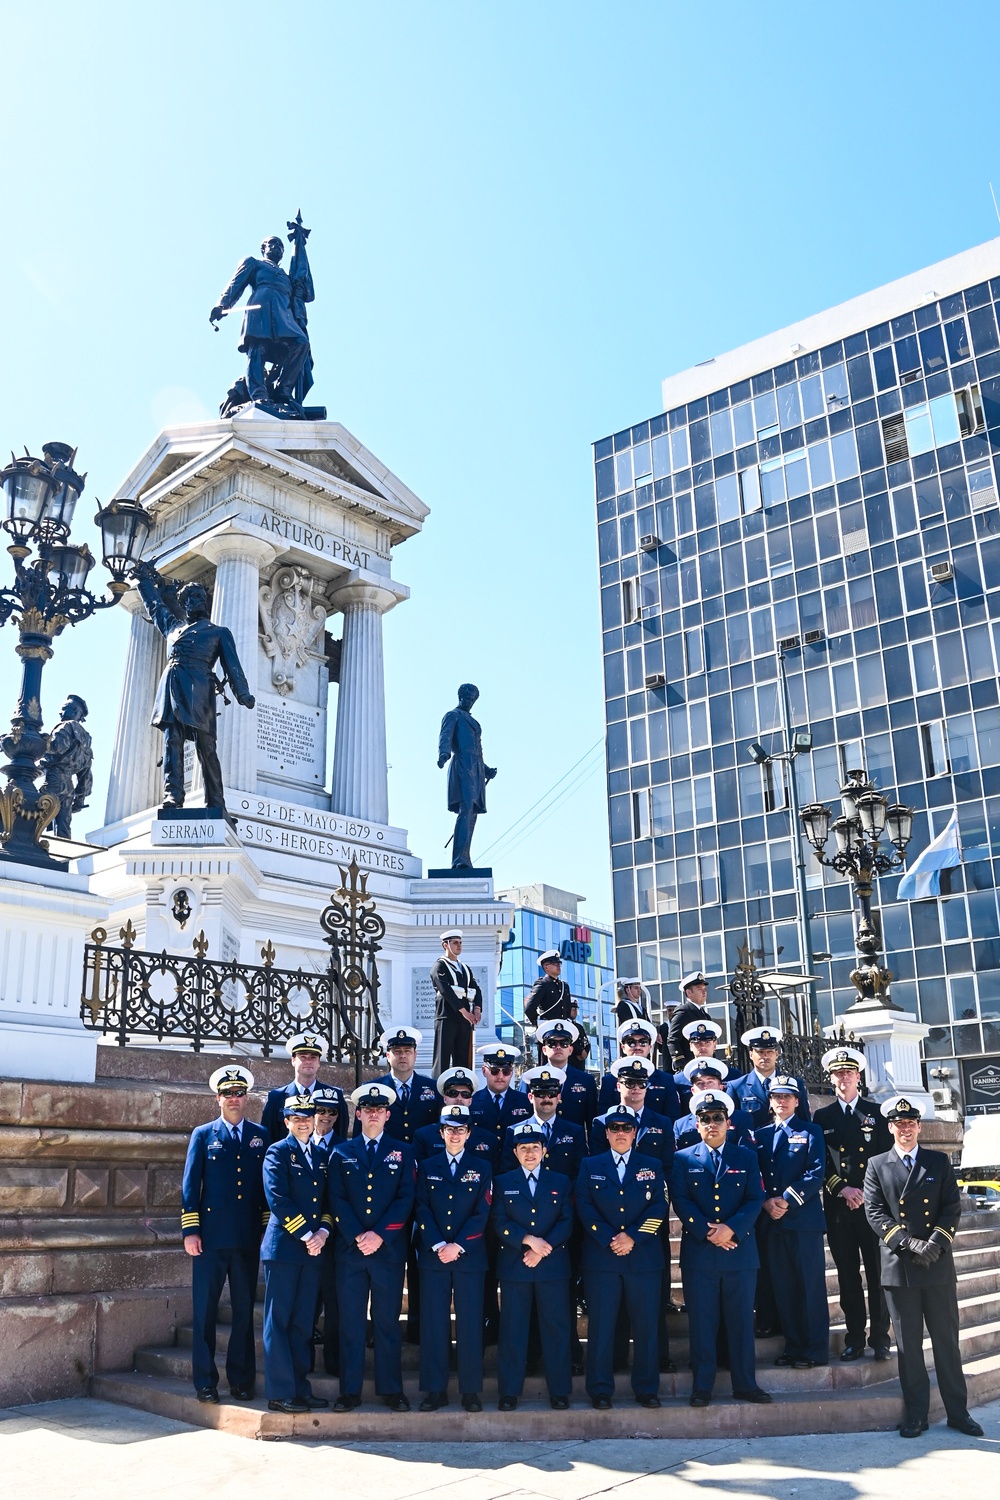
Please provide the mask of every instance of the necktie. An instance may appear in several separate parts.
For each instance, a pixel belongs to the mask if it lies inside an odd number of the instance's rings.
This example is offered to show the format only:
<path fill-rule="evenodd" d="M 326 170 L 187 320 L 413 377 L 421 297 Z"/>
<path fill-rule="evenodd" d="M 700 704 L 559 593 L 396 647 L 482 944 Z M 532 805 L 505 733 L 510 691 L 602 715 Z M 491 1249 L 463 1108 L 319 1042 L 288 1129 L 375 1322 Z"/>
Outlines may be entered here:
<path fill-rule="evenodd" d="M 408 1105 L 410 1097 L 410 1084 L 407 1082 L 402 1085 L 400 1091 L 400 1098 L 404 1108 Z"/>
<path fill-rule="evenodd" d="M 450 1170 L 452 1178 L 455 1178 L 457 1170 L 457 1161 L 455 1157 L 450 1157 Z"/>
<path fill-rule="evenodd" d="M 716 1180 L 718 1180 L 721 1164 L 721 1151 L 715 1148 L 711 1148 L 711 1152 L 715 1176 Z"/>
<path fill-rule="evenodd" d="M 312 1156 L 309 1144 L 307 1143 L 304 1147 L 304 1152 L 309 1169 L 312 1170 L 313 1164 Z"/>
<path fill-rule="evenodd" d="M 903 1158 L 904 1164 L 908 1171 L 912 1171 L 914 1163 L 913 1155 L 907 1154 Z"/>
<path fill-rule="evenodd" d="M 231 1131 L 232 1138 L 238 1148 L 242 1140 L 241 1139 L 240 1131 L 238 1126 L 232 1126 Z"/>
<path fill-rule="evenodd" d="M 377 1144 L 373 1141 L 368 1141 L 366 1149 L 367 1149 L 368 1165 L 369 1171 L 373 1170 L 375 1165 L 376 1159 Z"/>
<path fill-rule="evenodd" d="M 623 1156 L 619 1156 L 617 1162 L 618 1178 L 619 1182 L 623 1182 L 626 1168 L 626 1161 Z"/>
<path fill-rule="evenodd" d="M 498 1117 L 502 1111 L 504 1094 L 499 1093 L 494 1095 L 494 1101 L 496 1106 Z"/>
<path fill-rule="evenodd" d="M 548 1121 L 542 1123 L 547 1143 L 550 1139 L 551 1135 L 551 1123 Z"/>
<path fill-rule="evenodd" d="M 534 1197 L 537 1183 L 537 1174 L 533 1172 L 528 1176 L 529 1189 L 531 1196 Z"/>

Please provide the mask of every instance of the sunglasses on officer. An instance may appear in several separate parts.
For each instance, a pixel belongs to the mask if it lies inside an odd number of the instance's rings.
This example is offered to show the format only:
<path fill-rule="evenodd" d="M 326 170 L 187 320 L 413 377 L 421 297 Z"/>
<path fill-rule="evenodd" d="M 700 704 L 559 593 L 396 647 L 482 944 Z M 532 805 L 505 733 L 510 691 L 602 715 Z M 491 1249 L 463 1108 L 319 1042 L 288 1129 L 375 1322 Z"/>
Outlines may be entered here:
<path fill-rule="evenodd" d="M 513 1071 L 513 1066 L 510 1064 L 502 1064 L 498 1065 L 487 1065 L 485 1070 L 493 1076 L 510 1075 Z"/>
<path fill-rule="evenodd" d="M 472 1089 L 461 1086 L 446 1086 L 443 1092 L 444 1099 L 460 1099 L 471 1100 L 473 1093 Z"/>
<path fill-rule="evenodd" d="M 728 1123 L 728 1117 L 725 1112 L 721 1111 L 699 1111 L 696 1118 L 699 1123 L 717 1124 Z"/>

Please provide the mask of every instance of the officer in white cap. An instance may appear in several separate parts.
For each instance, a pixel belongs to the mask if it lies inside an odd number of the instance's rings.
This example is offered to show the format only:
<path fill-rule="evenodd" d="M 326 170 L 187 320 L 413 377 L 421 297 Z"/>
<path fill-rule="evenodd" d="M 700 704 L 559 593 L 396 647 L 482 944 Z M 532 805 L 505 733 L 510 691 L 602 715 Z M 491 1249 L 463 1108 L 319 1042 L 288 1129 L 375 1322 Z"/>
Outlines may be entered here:
<path fill-rule="evenodd" d="M 833 1102 L 817 1110 L 813 1122 L 823 1130 L 826 1152 L 824 1195 L 827 1241 L 837 1269 L 839 1297 L 847 1328 L 840 1359 L 848 1363 L 864 1357 L 866 1346 L 866 1304 L 861 1269 L 863 1263 L 868 1292 L 868 1341 L 878 1362 L 890 1360 L 890 1316 L 881 1285 L 879 1241 L 864 1212 L 864 1180 L 868 1161 L 890 1149 L 892 1142 L 887 1123 L 873 1100 L 860 1094 L 860 1083 L 865 1064 L 864 1053 L 848 1045 L 837 1045 L 823 1054 L 822 1065 L 831 1079 L 836 1097 Z"/>
<path fill-rule="evenodd" d="M 898 1094 L 880 1105 L 894 1142 L 890 1150 L 869 1160 L 864 1184 L 865 1212 L 880 1241 L 882 1282 L 896 1338 L 900 1381 L 904 1403 L 904 1418 L 898 1430 L 904 1438 L 915 1438 L 928 1428 L 930 1388 L 923 1352 L 924 1326 L 931 1339 L 938 1389 L 946 1411 L 948 1426 L 970 1436 L 983 1437 L 983 1428 L 969 1415 L 960 1347 L 956 1273 L 952 1248 L 961 1213 L 960 1190 L 948 1156 L 943 1152 L 923 1149 L 919 1143 L 923 1111 L 918 1102 Z"/>
<path fill-rule="evenodd" d="M 226 1065 L 213 1071 L 208 1083 L 218 1102 L 219 1118 L 196 1128 L 190 1137 L 182 1182 L 181 1226 L 185 1250 L 192 1259 L 193 1301 L 192 1374 L 199 1402 L 218 1403 L 218 1372 L 215 1361 L 218 1304 L 228 1279 L 233 1316 L 225 1365 L 231 1395 L 241 1401 L 254 1399 L 256 1374 L 253 1315 L 262 1231 L 268 1216 L 261 1175 L 269 1138 L 262 1127 L 244 1118 L 254 1080 L 252 1073 L 241 1065 Z"/>
<path fill-rule="evenodd" d="M 437 1079 L 437 1089 L 442 1101 L 442 1109 L 454 1104 L 470 1106 L 478 1081 L 472 1069 L 466 1066 L 454 1066 L 441 1073 Z M 494 1133 L 473 1124 L 465 1150 L 480 1158 L 485 1158 L 494 1172 L 498 1169 L 500 1158 L 500 1142 Z M 438 1121 L 419 1128 L 413 1138 L 418 1162 L 445 1148 Z"/>
<path fill-rule="evenodd" d="M 722 1027 L 714 1021 L 700 1018 L 690 1022 L 683 1028 L 682 1036 L 691 1048 L 693 1059 L 711 1058 L 715 1056 L 719 1040 L 722 1034 Z M 691 1090 L 684 1068 L 675 1071 L 674 1080 L 684 1110 L 688 1109 Z"/>
<path fill-rule="evenodd" d="M 533 1109 L 533 1114 L 519 1124 L 508 1128 L 505 1135 L 502 1162 L 503 1171 L 512 1171 L 516 1163 L 514 1151 L 520 1128 L 533 1120 L 545 1137 L 547 1163 L 550 1169 L 574 1180 L 584 1157 L 588 1154 L 586 1131 L 582 1126 L 561 1115 L 561 1099 L 567 1078 L 566 1071 L 546 1063 L 523 1072 L 521 1080 Z"/>
<path fill-rule="evenodd" d="M 321 1064 L 328 1059 L 329 1051 L 327 1041 L 316 1032 L 308 1030 L 289 1037 L 285 1044 L 285 1051 L 291 1059 L 294 1077 L 291 1083 L 269 1090 L 262 1117 L 262 1124 L 272 1142 L 283 1140 L 286 1132 L 283 1114 L 284 1104 L 286 1097 L 310 1097 L 317 1086 Z M 334 1083 L 322 1085 L 337 1092 L 338 1100 L 336 1135 L 338 1141 L 346 1139 L 348 1131 L 348 1112 L 343 1091 Z"/>
<path fill-rule="evenodd" d="M 689 1060 L 680 1074 L 686 1081 L 689 1113 L 674 1123 L 674 1137 L 676 1149 L 680 1150 L 696 1144 L 700 1138 L 696 1117 L 690 1109 L 690 1103 L 693 1096 L 707 1089 L 724 1089 L 729 1070 L 727 1064 L 720 1059 L 711 1057 L 696 1057 Z M 753 1118 L 745 1111 L 735 1108 L 729 1119 L 730 1135 L 739 1143 L 755 1148 Z"/>
<path fill-rule="evenodd" d="M 638 978 L 620 978 L 615 981 L 616 993 L 615 1017 L 618 1024 L 637 1019 L 649 1020 L 648 992 Z"/>
<path fill-rule="evenodd" d="M 652 1022 L 641 1018 L 621 1022 L 616 1033 L 620 1060 L 638 1056 L 650 1061 L 652 1070 L 649 1076 L 645 1103 L 648 1108 L 672 1121 L 676 1120 L 683 1112 L 678 1090 L 672 1075 L 652 1065 L 652 1054 L 657 1035 L 656 1029 Z M 602 1078 L 598 1095 L 598 1110 L 602 1112 L 614 1106 L 619 1098 L 617 1078 L 610 1069 Z"/>
<path fill-rule="evenodd" d="M 587 1133 L 598 1108 L 597 1082 L 593 1075 L 584 1069 L 573 1065 L 573 1051 L 581 1032 L 574 1022 L 559 1019 L 541 1023 L 537 1033 L 542 1063 L 566 1073 L 558 1111 L 563 1118 L 582 1128 Z"/>
<path fill-rule="evenodd" d="M 710 1018 L 707 1008 L 708 984 L 707 977 L 699 970 L 688 973 L 680 980 L 679 987 L 682 997 L 682 1002 L 673 1013 L 667 1026 L 660 1029 L 666 1031 L 666 1049 L 675 1069 L 680 1069 L 693 1054 L 690 1044 L 683 1035 L 684 1027 L 693 1021 Z"/>
<path fill-rule="evenodd" d="M 431 967 L 430 976 L 436 994 L 433 1071 L 436 1076 L 453 1065 L 472 1066 L 473 1031 L 481 1020 L 483 1005 L 481 990 L 471 968 L 462 960 L 463 934 L 459 929 L 451 929 L 441 934 L 442 954 Z"/>
<path fill-rule="evenodd" d="M 767 1025 L 747 1029 L 742 1035 L 741 1042 L 748 1048 L 752 1065 L 749 1072 L 729 1080 L 728 1090 L 735 1104 L 749 1112 L 762 1123 L 768 1123 L 770 1119 L 769 1091 L 772 1078 L 777 1075 L 783 1039 L 781 1032 Z M 803 1079 L 795 1077 L 800 1092 L 795 1112 L 805 1121 L 811 1119 L 807 1088 Z"/>

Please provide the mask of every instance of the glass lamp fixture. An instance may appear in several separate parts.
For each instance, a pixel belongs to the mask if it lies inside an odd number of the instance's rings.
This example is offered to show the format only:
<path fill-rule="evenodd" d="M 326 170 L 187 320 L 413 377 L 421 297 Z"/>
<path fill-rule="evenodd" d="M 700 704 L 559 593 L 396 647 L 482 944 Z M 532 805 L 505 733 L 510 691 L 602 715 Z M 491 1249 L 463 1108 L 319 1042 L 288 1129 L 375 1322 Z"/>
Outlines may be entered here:
<path fill-rule="evenodd" d="M 53 485 L 42 512 L 40 524 L 47 535 L 66 536 L 70 529 L 76 504 L 84 488 L 86 477 L 77 474 L 72 467 L 77 451 L 66 443 L 52 442 L 44 445 L 43 453 L 52 473 Z"/>
<path fill-rule="evenodd" d="M 121 593 L 127 590 L 126 579 L 141 559 L 152 523 L 151 517 L 137 500 L 121 499 L 112 501 L 98 513 L 96 519 L 102 533 L 103 561 L 111 573 L 113 580 L 110 586 L 113 592 Z"/>
<path fill-rule="evenodd" d="M 884 797 L 874 790 L 863 792 L 856 800 L 857 813 L 864 833 L 877 841 L 885 826 L 887 805 Z"/>
<path fill-rule="evenodd" d="M 26 544 L 36 532 L 54 484 L 52 473 L 45 463 L 26 454 L 23 458 L 12 457 L 12 462 L 0 472 L 0 486 L 4 491 L 5 515 L 1 525 L 11 536 L 17 556 L 25 556 L 28 550 Z"/>
<path fill-rule="evenodd" d="M 808 840 L 817 851 L 821 850 L 828 840 L 831 815 L 831 809 L 820 803 L 812 803 L 803 808 L 800 813 L 800 819 Z"/>
<path fill-rule="evenodd" d="M 96 560 L 87 546 L 60 542 L 49 547 L 45 566 L 50 582 L 54 588 L 70 591 L 85 589 L 88 576 Z"/>
<path fill-rule="evenodd" d="M 912 836 L 914 808 L 899 804 L 893 804 L 887 808 L 885 822 L 889 838 L 892 843 L 900 853 L 906 848 Z"/>

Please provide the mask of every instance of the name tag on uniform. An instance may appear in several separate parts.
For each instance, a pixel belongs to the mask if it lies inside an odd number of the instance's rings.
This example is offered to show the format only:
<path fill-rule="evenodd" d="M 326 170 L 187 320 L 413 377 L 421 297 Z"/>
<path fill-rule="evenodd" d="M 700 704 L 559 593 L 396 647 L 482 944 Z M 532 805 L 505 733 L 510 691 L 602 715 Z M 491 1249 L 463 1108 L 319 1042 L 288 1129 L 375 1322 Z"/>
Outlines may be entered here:
<path fill-rule="evenodd" d="M 440 1176 L 435 1176 L 428 1173 L 427 1178 L 428 1181 L 438 1182 L 442 1182 L 444 1179 Z"/>
<path fill-rule="evenodd" d="M 589 1177 L 589 1181 L 594 1182 L 603 1182 L 607 1180 L 605 1176 L 601 1175 L 593 1175 Z"/>
<path fill-rule="evenodd" d="M 516 1189 L 510 1189 L 504 1190 L 504 1196 L 520 1196 L 520 1190 L 515 1188 Z"/>

